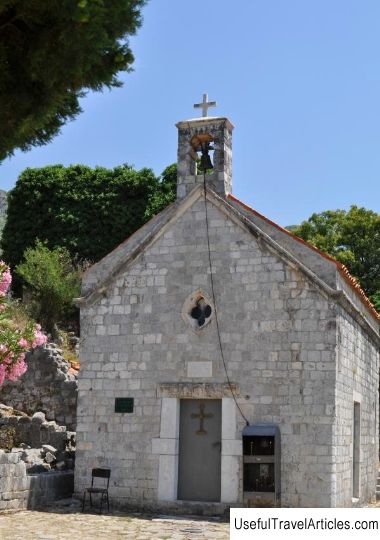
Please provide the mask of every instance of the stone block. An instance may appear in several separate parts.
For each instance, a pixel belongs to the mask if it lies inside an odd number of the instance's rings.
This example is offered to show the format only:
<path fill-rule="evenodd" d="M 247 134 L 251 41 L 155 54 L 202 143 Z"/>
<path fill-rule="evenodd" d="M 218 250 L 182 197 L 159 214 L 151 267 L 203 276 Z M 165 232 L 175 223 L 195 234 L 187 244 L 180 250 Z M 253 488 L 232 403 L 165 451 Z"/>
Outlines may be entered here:
<path fill-rule="evenodd" d="M 212 377 L 212 362 L 189 361 L 187 364 L 187 376 L 191 378 L 207 378 Z"/>
<path fill-rule="evenodd" d="M 236 456 L 232 456 L 222 455 L 221 466 L 221 502 L 231 503 L 235 503 L 239 501 L 239 458 Z"/>
<path fill-rule="evenodd" d="M 46 421 L 46 417 L 44 413 L 42 412 L 37 412 L 33 414 L 32 418 L 32 422 L 37 424 L 41 424 L 45 422 Z"/>
<path fill-rule="evenodd" d="M 153 438 L 152 441 L 152 454 L 160 454 L 173 455 L 178 454 L 178 439 L 171 439 Z"/>
<path fill-rule="evenodd" d="M 177 499 L 178 467 L 178 456 L 172 455 L 160 455 L 159 460 L 158 490 L 158 500 L 173 501 Z"/>
<path fill-rule="evenodd" d="M 242 455 L 242 439 L 237 440 L 223 439 L 222 442 L 222 455 L 229 456 L 237 456 L 241 457 Z"/>
<path fill-rule="evenodd" d="M 222 439 L 235 439 L 236 435 L 236 406 L 233 398 L 224 397 L 222 400 Z"/>

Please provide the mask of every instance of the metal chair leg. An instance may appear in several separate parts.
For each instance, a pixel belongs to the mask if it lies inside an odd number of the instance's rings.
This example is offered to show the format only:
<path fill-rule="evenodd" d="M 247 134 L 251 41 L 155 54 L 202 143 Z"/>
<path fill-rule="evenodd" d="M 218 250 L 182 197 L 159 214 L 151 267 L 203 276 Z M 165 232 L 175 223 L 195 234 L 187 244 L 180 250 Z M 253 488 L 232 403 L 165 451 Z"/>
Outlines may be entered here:
<path fill-rule="evenodd" d="M 108 490 L 107 492 L 107 500 L 108 514 L 109 512 L 109 499 Z"/>
<path fill-rule="evenodd" d="M 82 508 L 82 512 L 84 512 L 85 505 L 86 493 L 86 489 L 84 492 L 83 499 Z"/>

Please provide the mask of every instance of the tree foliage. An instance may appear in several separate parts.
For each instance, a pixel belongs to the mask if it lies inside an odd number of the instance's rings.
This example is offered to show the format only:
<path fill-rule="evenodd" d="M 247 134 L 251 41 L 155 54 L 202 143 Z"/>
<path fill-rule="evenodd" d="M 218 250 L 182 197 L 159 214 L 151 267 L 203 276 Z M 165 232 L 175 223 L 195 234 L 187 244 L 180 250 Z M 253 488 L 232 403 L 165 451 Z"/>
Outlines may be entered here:
<path fill-rule="evenodd" d="M 138 171 L 127 165 L 109 169 L 99 167 L 94 169 L 80 165 L 66 167 L 56 165 L 37 169 L 26 169 L 20 176 L 14 189 L 9 193 L 7 218 L 1 242 L 4 260 L 13 267 L 21 262 L 26 249 L 34 246 L 36 239 L 46 243 L 47 248 L 65 247 L 73 259 L 96 262 L 129 236 L 155 214 L 161 210 L 175 198 L 173 179 L 176 173 L 172 166 L 165 169 L 162 178 L 157 178 L 151 169 L 142 169 Z"/>
<path fill-rule="evenodd" d="M 177 179 L 177 164 L 175 163 L 165 168 L 161 176 L 158 187 L 150 198 L 146 213 L 146 218 L 150 218 L 161 211 L 165 207 L 174 201 L 176 197 Z"/>
<path fill-rule="evenodd" d="M 356 206 L 352 206 L 348 211 L 342 210 L 328 211 L 313 214 L 307 221 L 303 221 L 300 225 L 289 227 L 292 232 L 334 257 L 346 266 L 352 275 L 356 277 L 364 290 L 375 304 L 380 311 L 380 215 L 373 211 Z"/>
<path fill-rule="evenodd" d="M 146 0 L 3 0 L 0 5 L 0 161 L 11 154 L 16 147 L 26 151 L 33 146 L 46 144 L 57 134 L 62 126 L 81 112 L 78 99 L 88 90 L 98 91 L 105 87 L 121 86 L 116 74 L 121 71 L 129 71 L 134 59 L 126 37 L 134 34 L 141 23 L 140 11 Z"/>
<path fill-rule="evenodd" d="M 24 256 L 24 261 L 17 266 L 15 271 L 23 280 L 26 291 L 26 296 L 29 309 L 46 330 L 55 337 L 58 323 L 75 318 L 76 310 L 72 300 L 80 295 L 81 268 L 73 265 L 68 250 L 60 247 L 50 250 L 39 241 L 37 241 L 35 247 L 26 249 Z"/>

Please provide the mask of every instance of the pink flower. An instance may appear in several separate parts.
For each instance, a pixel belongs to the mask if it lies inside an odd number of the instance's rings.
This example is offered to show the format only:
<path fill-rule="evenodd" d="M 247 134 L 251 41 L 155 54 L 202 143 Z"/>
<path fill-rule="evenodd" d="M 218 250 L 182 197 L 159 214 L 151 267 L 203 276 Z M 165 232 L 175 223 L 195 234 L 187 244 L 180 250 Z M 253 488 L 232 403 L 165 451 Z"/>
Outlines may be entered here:
<path fill-rule="evenodd" d="M 14 359 L 14 354 L 13 352 L 9 352 L 3 359 L 3 364 L 8 365 L 12 364 Z"/>
<path fill-rule="evenodd" d="M 47 342 L 47 336 L 40 331 L 40 325 L 37 325 L 36 328 L 34 335 L 34 339 L 32 345 L 33 348 L 41 345 Z"/>
<path fill-rule="evenodd" d="M 0 303 L 0 312 L 1 312 L 6 309 L 6 304 L 4 303 Z"/>
<path fill-rule="evenodd" d="M 0 386 L 2 386 L 6 377 L 6 366 L 4 364 L 0 364 Z"/>
<path fill-rule="evenodd" d="M 10 285 L 12 281 L 12 277 L 10 272 L 9 267 L 5 266 L 3 262 L 3 271 L 0 270 L 0 296 L 4 296 L 8 290 Z"/>
<path fill-rule="evenodd" d="M 19 346 L 24 348 L 28 348 L 29 347 L 29 343 L 28 342 L 25 338 L 21 338 L 18 343 Z"/>
<path fill-rule="evenodd" d="M 27 365 L 24 360 L 25 356 L 23 353 L 18 357 L 18 359 L 9 369 L 7 373 L 7 378 L 12 381 L 16 381 L 19 377 L 25 373 L 27 369 Z"/>

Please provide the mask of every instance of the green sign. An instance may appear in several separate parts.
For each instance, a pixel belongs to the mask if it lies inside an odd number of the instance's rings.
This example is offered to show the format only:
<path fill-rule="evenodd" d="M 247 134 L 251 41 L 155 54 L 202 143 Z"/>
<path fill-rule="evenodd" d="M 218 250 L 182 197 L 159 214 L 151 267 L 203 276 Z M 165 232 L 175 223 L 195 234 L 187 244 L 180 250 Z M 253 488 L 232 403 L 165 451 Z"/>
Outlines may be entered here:
<path fill-rule="evenodd" d="M 134 403 L 134 398 L 115 398 L 115 413 L 133 413 Z"/>

